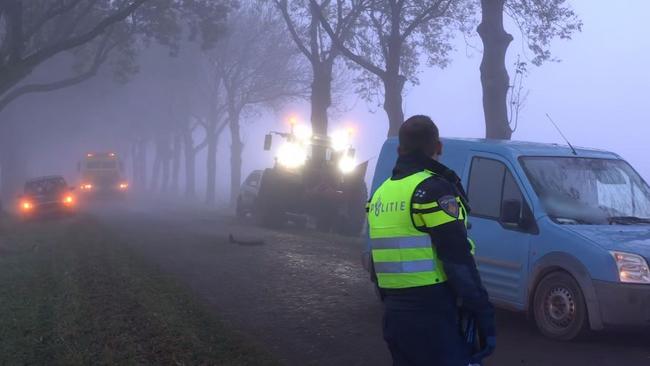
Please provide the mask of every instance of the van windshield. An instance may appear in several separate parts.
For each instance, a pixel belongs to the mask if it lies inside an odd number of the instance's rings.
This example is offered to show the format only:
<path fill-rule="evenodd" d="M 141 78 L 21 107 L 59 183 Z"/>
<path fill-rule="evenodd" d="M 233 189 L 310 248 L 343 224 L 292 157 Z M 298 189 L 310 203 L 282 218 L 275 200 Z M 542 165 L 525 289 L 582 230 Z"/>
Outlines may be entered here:
<path fill-rule="evenodd" d="M 569 157 L 522 157 L 521 161 L 532 186 L 541 200 L 548 214 L 559 223 L 570 224 L 650 224 L 650 189 L 644 180 L 624 160 Z"/>

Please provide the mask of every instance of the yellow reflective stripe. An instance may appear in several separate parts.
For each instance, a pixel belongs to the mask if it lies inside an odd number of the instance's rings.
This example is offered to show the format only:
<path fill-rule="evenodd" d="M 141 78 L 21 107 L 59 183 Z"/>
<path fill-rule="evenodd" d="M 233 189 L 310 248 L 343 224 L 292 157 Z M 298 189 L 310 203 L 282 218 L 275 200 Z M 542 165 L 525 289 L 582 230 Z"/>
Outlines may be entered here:
<path fill-rule="evenodd" d="M 421 215 L 422 219 L 424 222 L 425 226 L 431 228 L 446 224 L 454 221 L 461 220 L 463 218 L 450 216 L 450 215 L 443 211 L 439 211 L 435 212 Z"/>
<path fill-rule="evenodd" d="M 372 250 L 372 257 L 375 262 L 395 262 L 419 260 L 429 259 L 434 260 L 433 247 L 429 248 L 419 248 L 397 249 L 380 249 Z"/>
<path fill-rule="evenodd" d="M 438 207 L 439 206 L 437 202 L 432 202 L 430 203 L 413 203 L 412 206 L 413 209 L 422 210 L 424 210 Z"/>
<path fill-rule="evenodd" d="M 412 217 L 413 217 L 413 221 L 416 227 L 421 227 L 425 226 L 425 222 L 423 220 L 421 216 L 421 214 L 413 214 Z"/>

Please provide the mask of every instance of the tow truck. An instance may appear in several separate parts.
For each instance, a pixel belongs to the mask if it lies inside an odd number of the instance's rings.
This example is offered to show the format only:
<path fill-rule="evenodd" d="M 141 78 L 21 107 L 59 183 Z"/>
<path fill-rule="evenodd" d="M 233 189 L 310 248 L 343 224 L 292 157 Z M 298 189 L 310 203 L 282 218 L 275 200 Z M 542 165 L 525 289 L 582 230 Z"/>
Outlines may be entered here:
<path fill-rule="evenodd" d="M 123 173 L 124 169 L 123 164 L 116 153 L 112 152 L 89 152 L 78 164 L 77 168 L 80 173 L 80 192 L 87 196 L 98 197 L 102 196 L 107 197 L 124 197 L 128 191 L 129 185 L 125 178 Z"/>
<path fill-rule="evenodd" d="M 273 167 L 256 172 L 261 178 L 250 180 L 258 185 L 255 190 L 256 197 L 251 201 L 254 208 L 250 210 L 264 226 L 278 227 L 290 221 L 297 222 L 313 222 L 318 230 L 325 231 L 334 231 L 349 235 L 359 235 L 365 223 L 365 204 L 367 200 L 367 188 L 365 182 L 367 162 L 357 164 L 355 157 L 356 151 L 352 146 L 353 129 L 340 130 L 328 135 L 313 134 L 308 125 L 296 123 L 296 119 L 291 118 L 289 132 L 272 131 L 265 136 L 264 150 L 271 151 L 274 135 L 284 140 L 277 150 Z M 246 201 L 240 194 L 237 212 L 242 213 L 248 210 L 243 206 Z"/>

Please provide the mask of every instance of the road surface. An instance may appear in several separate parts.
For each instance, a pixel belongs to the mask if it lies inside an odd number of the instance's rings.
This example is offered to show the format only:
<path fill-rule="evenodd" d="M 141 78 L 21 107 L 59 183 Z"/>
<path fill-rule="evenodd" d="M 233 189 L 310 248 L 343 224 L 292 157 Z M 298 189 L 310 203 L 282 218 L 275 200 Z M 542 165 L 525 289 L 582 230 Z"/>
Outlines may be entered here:
<path fill-rule="evenodd" d="M 214 314 L 231 327 L 240 331 L 274 354 L 286 365 L 346 365 L 390 366 L 390 359 L 381 336 L 381 308 L 360 264 L 362 241 L 296 229 L 282 232 L 244 225 L 227 216 L 214 213 L 172 209 L 162 209 L 154 211 L 115 208 L 110 210 L 92 213 L 107 227 L 143 257 L 187 285 L 214 310 Z M 588 340 L 570 343 L 555 342 L 541 337 L 522 315 L 498 312 L 498 350 L 486 366 L 526 365 L 531 366 L 565 366 L 586 365 L 593 366 L 650 365 L 650 333 L 610 333 L 598 334 Z M 229 241 L 231 234 L 237 241 L 250 241 L 247 246 Z"/>

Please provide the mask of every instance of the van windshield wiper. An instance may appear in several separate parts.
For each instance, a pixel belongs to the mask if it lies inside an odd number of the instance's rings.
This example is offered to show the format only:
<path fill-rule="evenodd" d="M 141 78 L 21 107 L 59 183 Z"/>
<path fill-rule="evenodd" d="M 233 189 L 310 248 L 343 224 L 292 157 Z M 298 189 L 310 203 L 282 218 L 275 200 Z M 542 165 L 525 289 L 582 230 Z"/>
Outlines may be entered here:
<path fill-rule="evenodd" d="M 608 218 L 609 223 L 612 224 L 630 225 L 639 224 L 650 224 L 650 218 L 643 218 L 632 216 L 613 216 Z"/>

